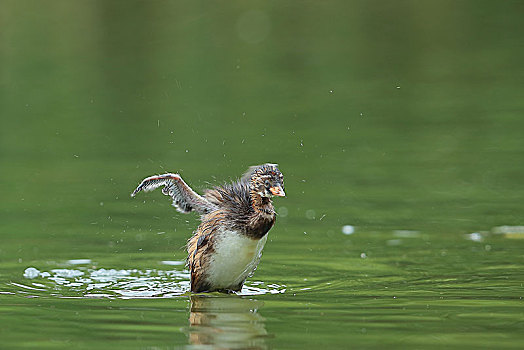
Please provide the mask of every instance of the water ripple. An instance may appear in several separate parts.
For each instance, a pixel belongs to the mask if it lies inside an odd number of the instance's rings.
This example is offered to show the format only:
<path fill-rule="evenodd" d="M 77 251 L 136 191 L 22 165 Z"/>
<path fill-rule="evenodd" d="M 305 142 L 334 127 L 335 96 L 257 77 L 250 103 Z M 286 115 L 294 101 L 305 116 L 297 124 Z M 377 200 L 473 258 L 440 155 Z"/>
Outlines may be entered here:
<path fill-rule="evenodd" d="M 40 297 L 51 296 L 63 298 L 114 298 L 127 299 L 150 298 L 171 298 L 190 294 L 190 276 L 188 270 L 171 270 L 149 269 L 145 270 L 133 269 L 110 269 L 100 268 L 96 269 L 78 266 L 74 268 L 60 268 L 42 271 L 34 267 L 27 267 L 22 276 L 26 279 L 21 283 L 15 282 L 10 283 L 16 293 L 31 297 Z M 247 296 L 284 293 L 286 289 L 284 285 L 268 284 L 257 281 L 252 281 L 247 283 L 239 294 Z"/>

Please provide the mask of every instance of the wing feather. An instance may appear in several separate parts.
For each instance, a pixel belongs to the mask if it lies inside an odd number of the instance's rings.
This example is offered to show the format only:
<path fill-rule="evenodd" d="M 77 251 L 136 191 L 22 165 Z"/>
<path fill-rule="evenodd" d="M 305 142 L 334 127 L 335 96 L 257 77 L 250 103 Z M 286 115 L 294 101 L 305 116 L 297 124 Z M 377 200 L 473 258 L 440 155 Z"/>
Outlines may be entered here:
<path fill-rule="evenodd" d="M 169 196 L 173 199 L 173 205 L 179 211 L 183 213 L 188 213 L 194 210 L 195 211 L 201 214 L 206 214 L 216 209 L 216 205 L 210 202 L 206 199 L 198 194 L 189 187 L 178 174 L 166 173 L 168 174 L 156 175 L 145 178 L 132 193 L 131 196 L 134 197 L 140 191 L 148 192 L 163 186 L 162 191 L 163 194 Z"/>

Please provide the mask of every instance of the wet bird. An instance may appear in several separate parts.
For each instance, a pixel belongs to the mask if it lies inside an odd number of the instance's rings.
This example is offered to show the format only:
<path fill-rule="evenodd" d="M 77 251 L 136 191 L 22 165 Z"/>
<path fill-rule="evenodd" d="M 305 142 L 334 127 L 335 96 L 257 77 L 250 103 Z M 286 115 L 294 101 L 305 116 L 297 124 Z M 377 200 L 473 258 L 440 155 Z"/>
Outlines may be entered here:
<path fill-rule="evenodd" d="M 246 279 L 253 274 L 260 260 L 263 248 L 267 239 L 267 234 L 275 222 L 275 211 L 271 198 L 275 196 L 285 196 L 283 180 L 283 176 L 276 164 L 268 163 L 251 167 L 238 181 L 206 190 L 202 196 L 198 194 L 186 184 L 179 174 L 166 174 L 151 176 L 144 179 L 131 195 L 133 197 L 140 191 L 148 192 L 163 186 L 162 193 L 172 198 L 174 207 L 181 213 L 189 213 L 194 211 L 200 214 L 201 223 L 187 243 L 188 258 L 187 265 L 191 274 L 191 292 L 237 292 L 241 290 Z"/>

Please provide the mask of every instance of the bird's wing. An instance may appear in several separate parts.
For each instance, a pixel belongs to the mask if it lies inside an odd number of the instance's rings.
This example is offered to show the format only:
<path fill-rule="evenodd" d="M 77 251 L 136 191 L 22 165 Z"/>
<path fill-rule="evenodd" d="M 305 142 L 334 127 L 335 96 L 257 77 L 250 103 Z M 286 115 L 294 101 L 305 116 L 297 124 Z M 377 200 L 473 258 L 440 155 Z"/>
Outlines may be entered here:
<path fill-rule="evenodd" d="M 178 174 L 166 173 L 168 174 L 157 175 L 151 176 L 144 179 L 131 195 L 133 197 L 140 191 L 148 192 L 157 188 L 163 186 L 162 193 L 169 196 L 173 199 L 173 205 L 179 212 L 188 213 L 194 210 L 195 211 L 201 214 L 206 214 L 216 209 L 216 205 L 210 202 L 206 199 L 198 194 L 189 187 Z"/>

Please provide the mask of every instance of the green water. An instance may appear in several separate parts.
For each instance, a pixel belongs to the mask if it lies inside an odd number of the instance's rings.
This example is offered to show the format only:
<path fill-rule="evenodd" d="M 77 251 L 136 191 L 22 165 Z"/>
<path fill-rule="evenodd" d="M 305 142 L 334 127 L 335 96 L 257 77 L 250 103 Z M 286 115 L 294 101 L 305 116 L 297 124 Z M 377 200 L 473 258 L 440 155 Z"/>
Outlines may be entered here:
<path fill-rule="evenodd" d="M 522 349 L 524 340 L 524 227 L 524 121 L 524 26 L 522 1 L 345 1 L 309 2 L 57 1 L 10 1 L 0 4 L 0 349 L 169 349 L 182 348 L 319 349 Z M 160 192 L 128 196 L 143 177 L 167 171 L 178 172 L 197 190 L 238 177 L 249 165 L 276 161 L 285 176 L 287 198 L 275 200 L 280 215 L 269 237 L 260 266 L 240 295 L 190 296 L 183 245 L 198 222 L 196 216 L 178 214 Z"/>

